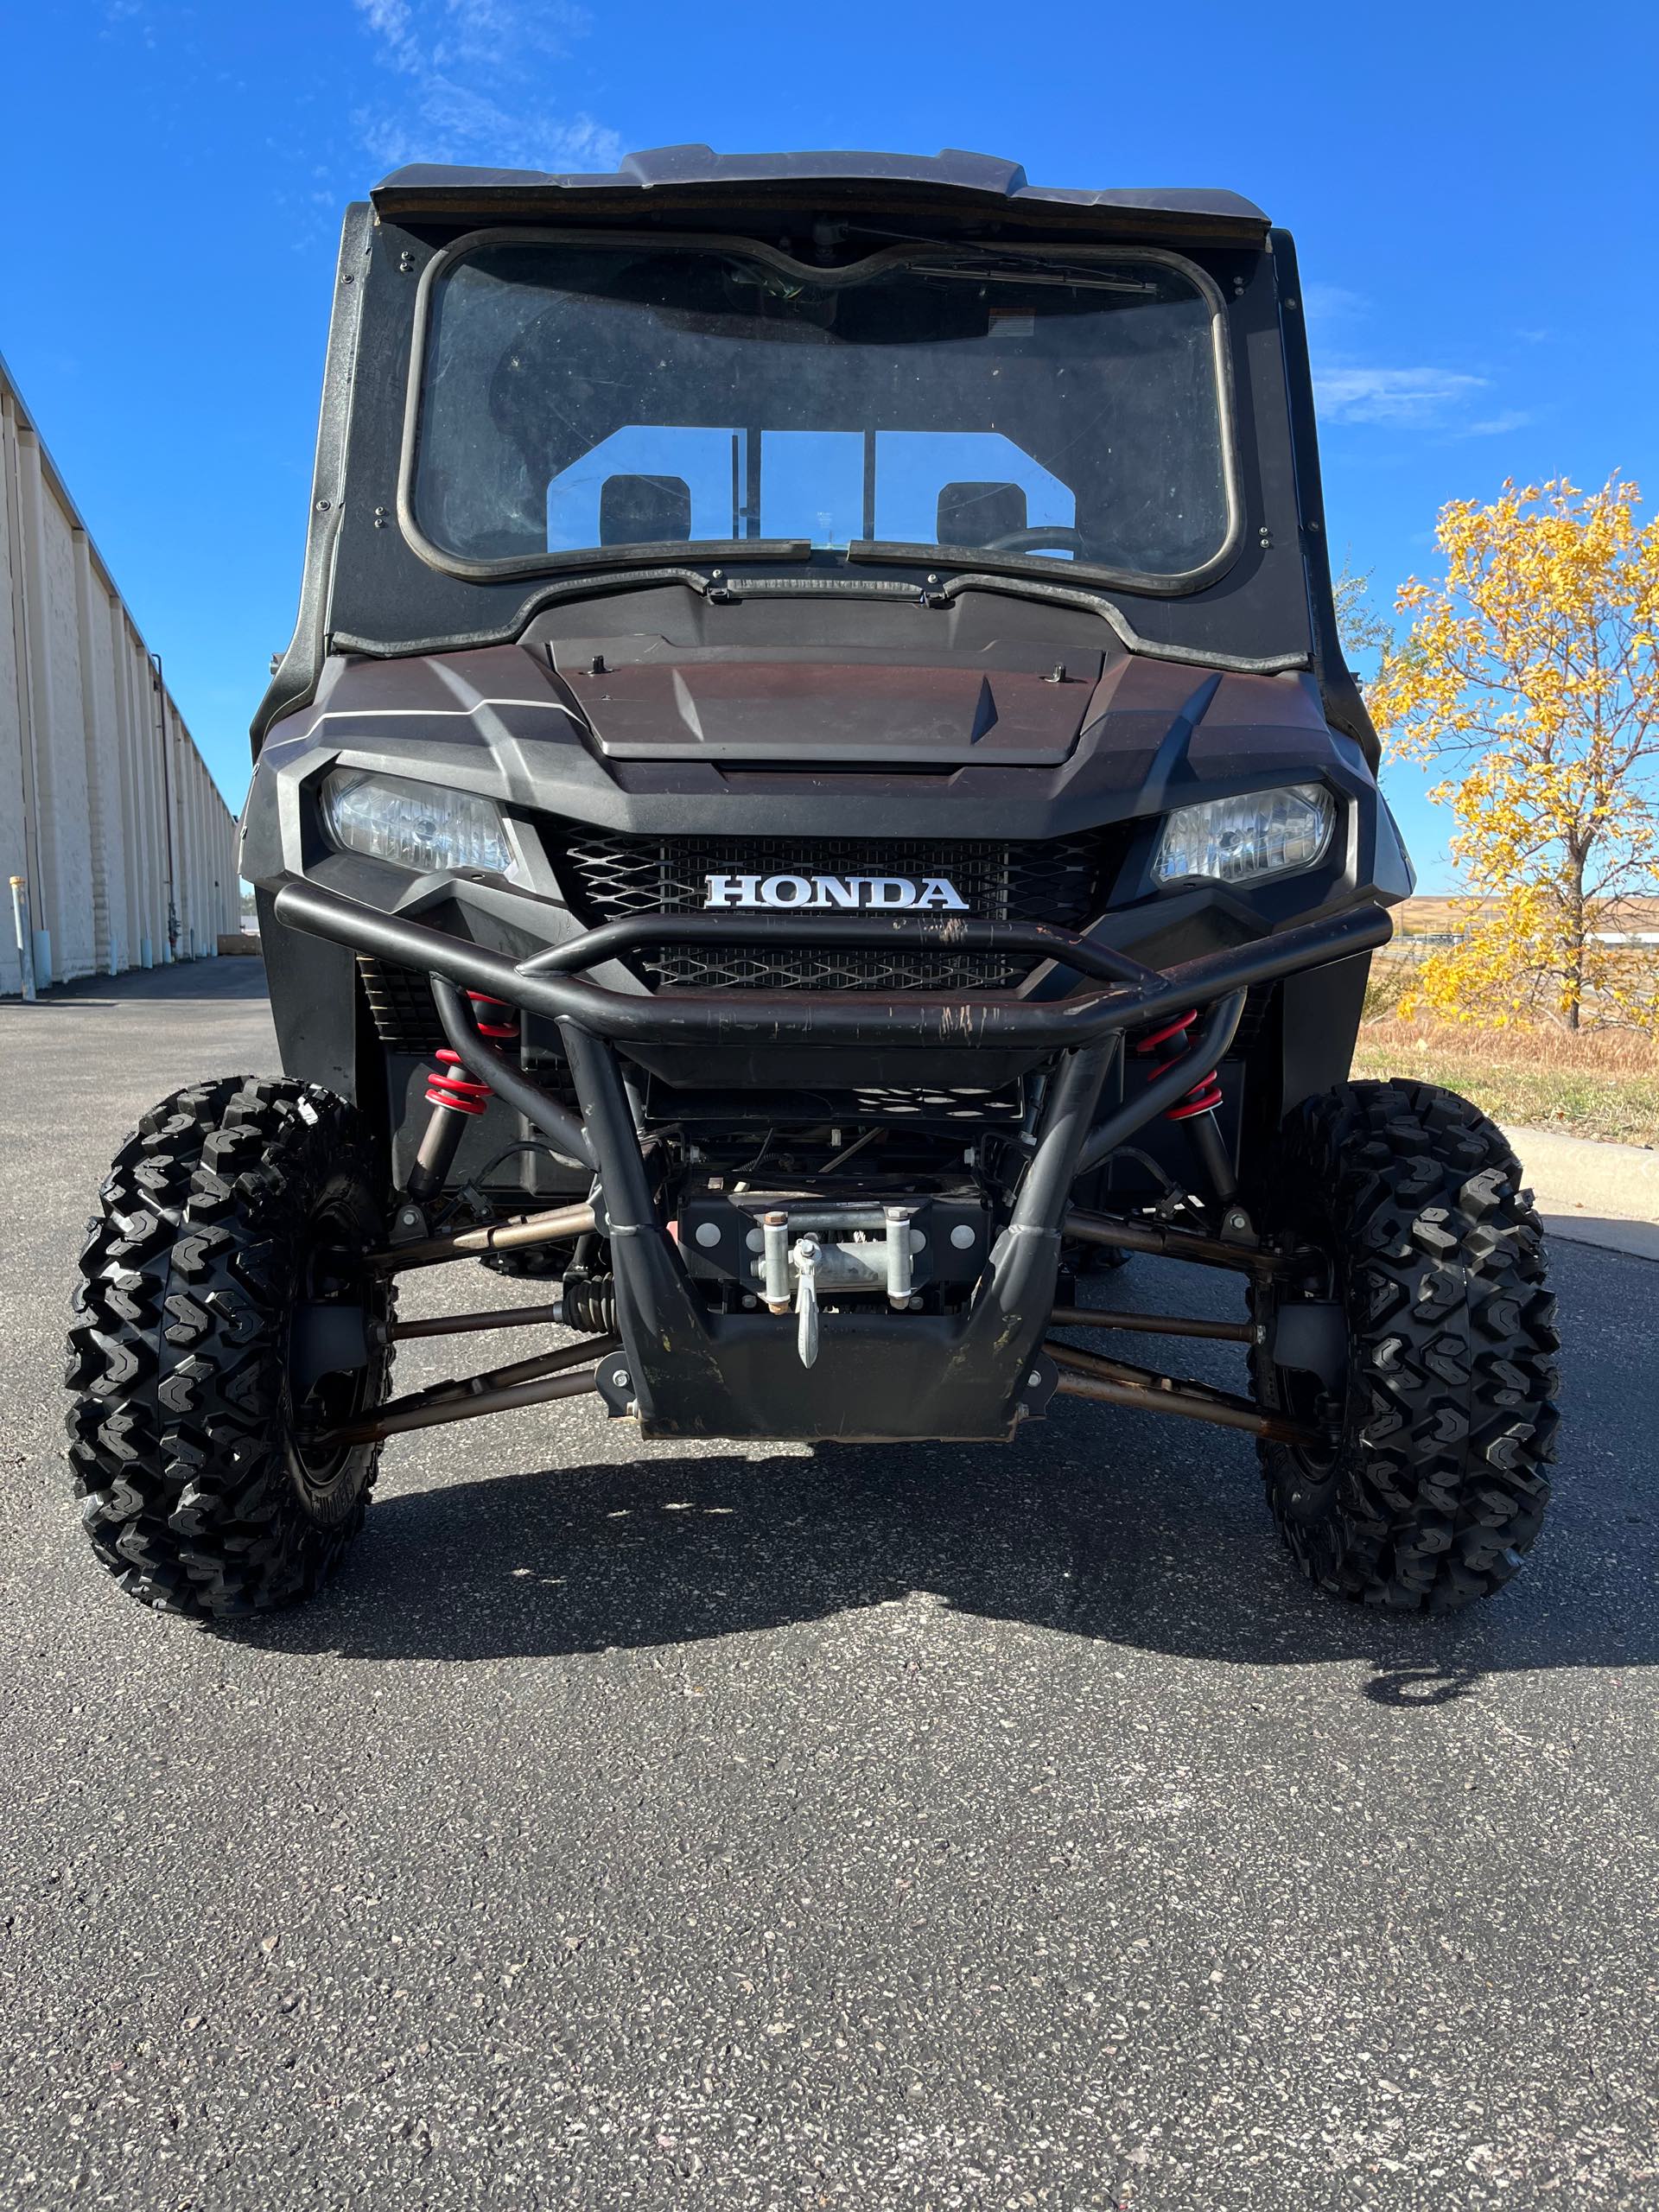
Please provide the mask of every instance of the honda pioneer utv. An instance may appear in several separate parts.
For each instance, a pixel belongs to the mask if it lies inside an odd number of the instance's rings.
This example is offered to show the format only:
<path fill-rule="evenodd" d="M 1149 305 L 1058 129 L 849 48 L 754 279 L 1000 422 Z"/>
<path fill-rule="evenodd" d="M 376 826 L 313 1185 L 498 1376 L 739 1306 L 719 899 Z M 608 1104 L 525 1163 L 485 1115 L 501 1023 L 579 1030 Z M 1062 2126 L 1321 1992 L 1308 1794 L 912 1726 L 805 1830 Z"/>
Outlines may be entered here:
<path fill-rule="evenodd" d="M 298 626 L 257 718 L 242 870 L 255 886 L 285 1078 L 228 1077 L 182 1090 L 147 1116 L 116 1160 L 85 1255 L 70 1358 L 72 1457 L 95 1551 L 137 1598 L 171 1611 L 235 1616 L 311 1592 L 358 1531 L 384 1439 L 588 1393 L 645 1438 L 1002 1441 L 1071 1398 L 1237 1429 L 1256 1439 L 1272 1509 L 1297 1565 L 1324 1588 L 1390 1607 L 1438 1610 L 1495 1590 L 1535 1539 L 1547 1497 L 1555 1344 L 1538 1225 L 1506 1139 L 1470 1104 L 1426 1084 L 1347 1080 L 1370 957 L 1413 883 L 1334 622 L 1300 295 L 1291 239 L 1230 193 L 1045 190 L 986 156 L 734 156 L 691 146 L 632 157 L 611 175 L 405 168 L 345 219 Z M 1235 1320 L 1109 1310 L 1078 1286 L 1129 1254 L 1228 1272 L 1243 1292 Z M 549 1279 L 520 1304 L 399 1322 L 397 1279 L 462 1259 Z M 516 1328 L 528 1355 L 461 1381 L 389 1396 L 397 1341 Z M 1076 1338 L 1218 1338 L 1245 1348 L 1248 1388 L 1179 1379 Z"/>

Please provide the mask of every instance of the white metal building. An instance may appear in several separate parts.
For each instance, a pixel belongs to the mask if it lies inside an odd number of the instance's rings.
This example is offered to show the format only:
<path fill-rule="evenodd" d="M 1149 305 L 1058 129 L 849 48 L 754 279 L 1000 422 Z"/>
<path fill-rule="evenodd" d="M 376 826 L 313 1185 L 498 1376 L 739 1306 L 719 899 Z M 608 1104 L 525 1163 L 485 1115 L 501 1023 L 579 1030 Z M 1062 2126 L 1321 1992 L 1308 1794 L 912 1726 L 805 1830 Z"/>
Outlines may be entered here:
<path fill-rule="evenodd" d="M 7 878 L 21 878 L 37 984 L 216 954 L 219 936 L 240 928 L 235 823 L 35 429 L 2 358 L 0 361 L 0 995 L 18 993 L 25 981 Z"/>

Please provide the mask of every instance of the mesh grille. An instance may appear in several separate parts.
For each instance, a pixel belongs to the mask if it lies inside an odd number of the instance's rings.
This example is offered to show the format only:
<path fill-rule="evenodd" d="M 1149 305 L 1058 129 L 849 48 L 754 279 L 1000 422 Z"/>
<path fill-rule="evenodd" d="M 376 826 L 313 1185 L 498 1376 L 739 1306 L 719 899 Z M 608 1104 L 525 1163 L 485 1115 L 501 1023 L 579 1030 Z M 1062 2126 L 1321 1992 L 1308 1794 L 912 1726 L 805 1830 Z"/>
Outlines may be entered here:
<path fill-rule="evenodd" d="M 1076 928 L 1089 921 L 1103 903 L 1109 862 L 1108 838 L 1100 834 L 1037 842 L 831 840 L 804 838 L 649 838 L 613 836 L 582 839 L 566 847 L 564 859 L 569 892 L 591 925 L 636 914 L 702 912 L 706 904 L 706 877 L 717 874 L 879 875 L 947 878 L 978 919 L 1040 921 Z M 640 957 L 639 970 L 654 987 L 707 988 L 995 990 L 1014 988 L 1034 965 L 1028 957 L 920 950 L 744 947 L 734 932 L 730 950 L 709 946 L 665 947 Z"/>

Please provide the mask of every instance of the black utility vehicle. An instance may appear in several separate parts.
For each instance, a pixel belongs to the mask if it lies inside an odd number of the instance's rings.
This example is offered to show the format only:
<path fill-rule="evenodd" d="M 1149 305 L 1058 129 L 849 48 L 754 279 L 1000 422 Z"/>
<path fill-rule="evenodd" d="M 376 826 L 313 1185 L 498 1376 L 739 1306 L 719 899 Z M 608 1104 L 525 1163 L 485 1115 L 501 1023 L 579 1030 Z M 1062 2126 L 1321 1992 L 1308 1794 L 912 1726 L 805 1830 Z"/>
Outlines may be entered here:
<path fill-rule="evenodd" d="M 146 1603 L 229 1616 L 311 1592 L 358 1530 L 383 1439 L 588 1392 L 645 1437 L 1007 1440 L 1065 1395 L 1231 1427 L 1257 1438 L 1272 1508 L 1299 1566 L 1325 1588 L 1396 1608 L 1448 1607 L 1501 1585 L 1536 1535 L 1548 1491 L 1554 1341 L 1538 1227 L 1505 1138 L 1469 1103 L 1421 1084 L 1346 1080 L 1370 959 L 1413 879 L 1376 779 L 1376 742 L 1336 638 L 1297 268 L 1289 238 L 1230 193 L 1041 190 L 1010 164 L 972 155 L 716 156 L 696 146 L 632 157 L 613 175 L 405 168 L 347 213 L 340 264 L 299 623 L 258 715 L 242 864 L 256 887 L 285 1080 L 231 1077 L 181 1090 L 145 1117 L 105 1184 L 72 1333 L 72 1454 L 98 1554 Z M 1078 1287 L 1142 1253 L 1230 1272 L 1243 1293 L 1236 1320 L 1112 1312 Z M 548 1280 L 537 1302 L 400 1324 L 392 1290 L 404 1273 L 467 1258 Z M 388 1397 L 397 1340 L 516 1327 L 529 1355 L 454 1384 Z M 1074 1342 L 1077 1331 L 1231 1340 L 1248 1351 L 1249 1393 L 1179 1379 Z"/>

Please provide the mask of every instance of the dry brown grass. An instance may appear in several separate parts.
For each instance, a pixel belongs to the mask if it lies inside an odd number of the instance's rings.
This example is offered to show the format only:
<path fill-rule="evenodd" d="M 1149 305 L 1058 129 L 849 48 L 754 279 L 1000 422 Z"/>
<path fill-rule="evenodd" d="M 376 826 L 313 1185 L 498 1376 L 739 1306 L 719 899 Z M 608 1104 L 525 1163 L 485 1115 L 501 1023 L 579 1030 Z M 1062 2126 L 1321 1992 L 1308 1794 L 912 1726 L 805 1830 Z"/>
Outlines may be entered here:
<path fill-rule="evenodd" d="M 1551 1025 L 1492 1028 L 1426 1018 L 1402 1019 L 1368 996 L 1368 1016 L 1360 1031 L 1354 1071 L 1364 1077 L 1403 1076 L 1432 1082 L 1466 1095 L 1500 1123 L 1554 1127 L 1583 1136 L 1659 1146 L 1659 1037 L 1607 1027 L 1571 1033 Z M 1395 996 L 1386 966 L 1375 990 L 1378 1001 Z"/>
<path fill-rule="evenodd" d="M 1361 1034 L 1371 1048 L 1399 1052 L 1446 1050 L 1477 1055 L 1495 1064 L 1659 1080 L 1659 1039 L 1633 1030 L 1602 1027 L 1572 1033 L 1554 1025 L 1499 1028 L 1452 1022 L 1426 1016 L 1406 1019 L 1395 1017 L 1367 1020 Z"/>
<path fill-rule="evenodd" d="M 1573 1033 L 1548 1021 L 1504 1025 L 1458 1022 L 1427 1014 L 1403 1018 L 1401 1001 L 1420 980 L 1429 936 L 1461 928 L 1471 901 L 1455 898 L 1423 898 L 1408 900 L 1398 912 L 1396 938 L 1372 963 L 1354 1065 L 1356 1074 L 1370 1077 L 1403 1076 L 1435 1083 L 1469 1097 L 1500 1123 L 1550 1127 L 1590 1137 L 1659 1147 L 1659 1034 L 1609 1024 Z M 1630 900 L 1618 919 L 1627 929 L 1659 929 L 1659 900 Z"/>
<path fill-rule="evenodd" d="M 1467 894 L 1421 895 L 1408 899 L 1394 911 L 1398 939 L 1458 932 L 1484 902 Z M 1659 930 L 1659 898 L 1631 897 L 1609 910 L 1601 926 L 1638 931 Z"/>

